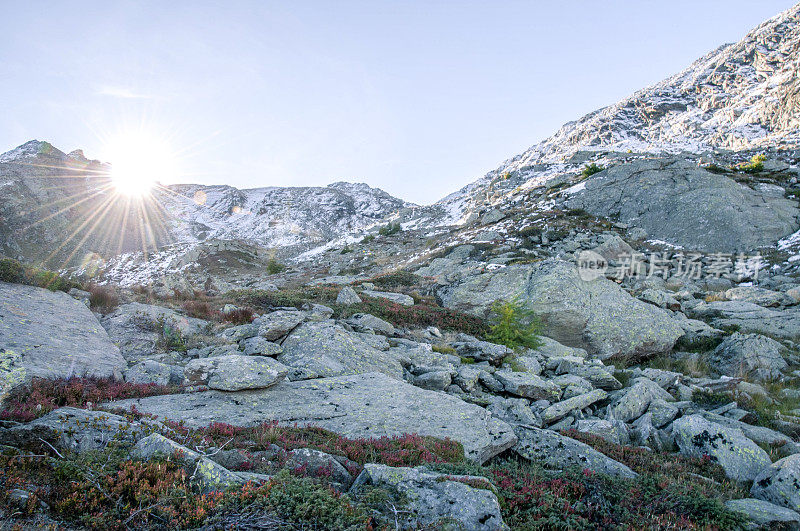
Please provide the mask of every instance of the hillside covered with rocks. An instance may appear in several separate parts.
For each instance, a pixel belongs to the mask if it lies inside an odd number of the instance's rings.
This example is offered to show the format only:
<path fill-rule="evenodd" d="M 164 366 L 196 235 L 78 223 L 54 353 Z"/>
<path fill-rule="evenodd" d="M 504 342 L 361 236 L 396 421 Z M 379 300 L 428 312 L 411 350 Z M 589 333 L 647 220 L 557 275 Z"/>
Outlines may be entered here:
<path fill-rule="evenodd" d="M 115 200 L 104 164 L 35 140 L 0 156 L 0 522 L 12 528 L 84 529 L 800 529 L 800 107 L 800 4 L 757 27 L 740 42 L 719 48 L 675 76 L 574 122 L 479 180 L 429 206 L 412 205 L 365 184 L 335 183 L 326 187 L 237 189 L 227 186 L 175 185 L 160 188 L 139 205 Z"/>

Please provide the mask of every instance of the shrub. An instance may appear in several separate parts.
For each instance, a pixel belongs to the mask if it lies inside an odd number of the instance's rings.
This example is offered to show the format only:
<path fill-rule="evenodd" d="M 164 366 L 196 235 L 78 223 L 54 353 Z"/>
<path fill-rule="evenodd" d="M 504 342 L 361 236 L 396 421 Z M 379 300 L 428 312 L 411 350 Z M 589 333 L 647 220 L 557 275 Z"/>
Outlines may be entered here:
<path fill-rule="evenodd" d="M 7 282 L 14 283 L 24 284 L 48 289 L 52 291 L 68 291 L 73 288 L 82 288 L 81 284 L 68 278 L 62 276 L 55 272 L 34 267 L 27 267 L 15 260 L 6 258 L 0 260 L 0 280 Z"/>
<path fill-rule="evenodd" d="M 370 243 L 375 240 L 375 235 L 370 234 L 363 237 L 360 243 L 365 244 Z"/>
<path fill-rule="evenodd" d="M 293 307 L 300 308 L 305 304 L 312 302 L 331 303 L 335 300 L 339 289 L 331 287 L 316 286 L 293 290 L 280 290 L 276 291 L 258 290 L 234 290 L 226 294 L 224 298 L 235 303 L 246 303 L 260 310 L 265 311 L 277 307 Z"/>
<path fill-rule="evenodd" d="M 356 313 L 367 313 L 383 319 L 399 327 L 420 327 L 435 326 L 442 330 L 458 331 L 477 336 L 483 336 L 487 331 L 487 327 L 483 320 L 477 317 L 450 309 L 436 306 L 428 302 L 423 302 L 410 306 L 405 306 L 380 298 L 367 297 L 362 294 L 363 303 L 346 306 L 334 306 L 336 318 L 345 318 Z"/>
<path fill-rule="evenodd" d="M 273 258 L 268 261 L 266 267 L 266 274 L 271 275 L 281 273 L 287 270 L 288 268 L 286 265 L 280 262 Z"/>
<path fill-rule="evenodd" d="M 6 259 L 0 259 L 0 281 L 11 283 L 24 283 L 25 272 L 24 268 L 20 262 L 12 259 L 4 258 Z"/>
<path fill-rule="evenodd" d="M 370 462 L 382 463 L 392 466 L 414 466 L 435 462 L 459 462 L 464 459 L 463 448 L 460 443 L 450 440 L 412 434 L 390 437 L 350 439 L 321 428 L 313 427 L 280 426 L 273 421 L 253 427 L 238 427 L 220 423 L 216 423 L 204 428 L 189 430 L 176 426 L 178 430 L 183 430 L 185 434 L 205 443 L 218 446 L 228 442 L 234 447 L 247 447 L 251 449 L 268 449 L 273 443 L 287 450 L 303 448 L 313 448 L 328 453 L 343 456 L 361 465 Z"/>
<path fill-rule="evenodd" d="M 156 460 L 145 462 L 120 459 L 109 451 L 54 459 L 45 455 L 23 456 L 5 450 L 0 456 L 0 464 L 4 472 L 0 480 L 3 487 L 23 486 L 35 492 L 34 501 L 45 498 L 57 518 L 91 529 L 281 529 L 312 525 L 315 529 L 338 530 L 368 529 L 372 516 L 366 507 L 320 483 L 306 478 L 294 477 L 284 471 L 260 486 L 250 483 L 238 488 L 200 493 L 185 470 L 174 461 Z M 0 500 L 0 507 L 7 507 L 8 499 L 4 488 Z"/>
<path fill-rule="evenodd" d="M 171 320 L 167 320 L 162 316 L 157 320 L 156 329 L 159 335 L 158 345 L 163 349 L 167 351 L 187 352 L 188 348 L 184 339 L 180 331 Z"/>
<path fill-rule="evenodd" d="M 151 383 L 139 384 L 119 381 L 114 379 L 89 376 L 75 377 L 56 379 L 33 378 L 31 382 L 12 391 L 5 400 L 5 408 L 0 411 L 0 419 L 27 422 L 44 415 L 60 407 L 68 406 L 75 407 L 86 407 L 89 403 L 94 405 L 107 401 L 177 393 L 178 388 L 171 386 L 162 386 Z"/>
<path fill-rule="evenodd" d="M 491 306 L 492 319 L 486 339 L 492 342 L 504 345 L 512 349 L 523 347 L 535 349 L 542 344 L 539 335 L 542 325 L 535 313 L 525 308 L 522 304 L 515 300 L 505 301 L 498 300 Z"/>
<path fill-rule="evenodd" d="M 115 289 L 109 286 L 102 286 L 95 284 L 89 284 L 87 290 L 90 294 L 90 307 L 103 313 L 109 313 L 118 307 L 120 302 L 119 297 Z"/>
<path fill-rule="evenodd" d="M 212 304 L 206 301 L 188 300 L 182 306 L 184 311 L 191 317 L 207 320 L 219 320 L 223 317 L 220 312 L 214 308 Z"/>
<path fill-rule="evenodd" d="M 413 273 L 406 271 L 398 271 L 382 275 L 372 278 L 370 282 L 383 287 L 391 287 L 412 286 L 417 285 L 422 281 L 422 277 Z"/>
<path fill-rule="evenodd" d="M 590 163 L 582 170 L 581 175 L 586 178 L 591 176 L 604 170 L 603 166 L 600 166 L 595 163 Z"/>
<path fill-rule="evenodd" d="M 433 345 L 432 348 L 433 352 L 444 354 L 455 355 L 457 351 L 453 347 L 444 345 Z"/>
<path fill-rule="evenodd" d="M 636 479 L 625 479 L 596 474 L 588 470 L 567 469 L 557 472 L 546 471 L 536 463 L 513 459 L 497 459 L 485 467 L 469 463 L 453 464 L 433 464 L 428 466 L 443 473 L 483 476 L 488 478 L 495 487 L 504 520 L 512 529 L 727 529 L 741 528 L 745 521 L 743 517 L 727 510 L 723 503 L 724 491 L 714 482 L 686 474 L 675 478 L 658 472 L 642 471 Z M 654 454 L 642 450 L 642 462 Z M 745 494 L 737 492 L 737 497 Z"/>
<path fill-rule="evenodd" d="M 236 308 L 238 309 L 231 310 L 222 314 L 222 318 L 224 321 L 232 323 L 236 325 L 247 324 L 253 321 L 253 310 L 249 308 Z"/>
<path fill-rule="evenodd" d="M 753 156 L 748 163 L 743 164 L 739 166 L 739 170 L 752 174 L 761 172 L 765 168 L 763 163 L 767 160 L 765 155 L 759 154 Z"/>
<path fill-rule="evenodd" d="M 586 218 L 590 217 L 590 215 L 586 210 L 579 208 L 574 208 L 566 211 L 565 214 L 572 217 Z"/>
<path fill-rule="evenodd" d="M 381 227 L 380 226 L 378 233 L 383 236 L 390 236 L 400 232 L 402 228 L 400 224 L 395 222 L 393 222 Z"/>
<path fill-rule="evenodd" d="M 516 231 L 515 235 L 521 238 L 533 237 L 541 235 L 542 231 L 541 227 L 534 225 L 530 225 L 520 229 Z"/>

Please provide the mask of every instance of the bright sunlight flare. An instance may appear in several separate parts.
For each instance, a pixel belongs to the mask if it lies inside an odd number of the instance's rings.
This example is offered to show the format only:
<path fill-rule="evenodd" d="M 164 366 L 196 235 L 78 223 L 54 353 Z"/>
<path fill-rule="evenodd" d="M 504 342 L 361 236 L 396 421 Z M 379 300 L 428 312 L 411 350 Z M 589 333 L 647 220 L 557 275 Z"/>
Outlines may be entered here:
<path fill-rule="evenodd" d="M 108 151 L 108 159 L 111 164 L 111 176 L 113 184 L 118 192 L 125 195 L 139 197 L 148 195 L 157 184 L 167 184 L 174 180 L 178 175 L 177 159 L 165 141 L 154 135 L 149 135 L 143 132 L 134 132 L 120 135 L 109 142 Z"/>

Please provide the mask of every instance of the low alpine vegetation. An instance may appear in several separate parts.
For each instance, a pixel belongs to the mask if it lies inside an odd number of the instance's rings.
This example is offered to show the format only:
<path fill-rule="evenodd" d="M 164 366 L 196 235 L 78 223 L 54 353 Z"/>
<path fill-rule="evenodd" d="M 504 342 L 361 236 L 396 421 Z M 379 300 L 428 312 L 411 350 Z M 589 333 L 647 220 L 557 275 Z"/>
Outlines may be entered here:
<path fill-rule="evenodd" d="M 66 292 L 73 288 L 82 289 L 82 285 L 78 282 L 66 277 L 62 276 L 55 272 L 30 266 L 23 265 L 19 261 L 7 258 L 4 258 L 0 260 L 0 281 L 11 283 L 24 284 L 48 289 L 52 291 L 62 291 Z"/>
<path fill-rule="evenodd" d="M 151 383 L 139 384 L 119 381 L 113 378 L 108 378 L 89 376 L 54 379 L 33 378 L 29 384 L 17 388 L 11 392 L 4 402 L 5 407 L 0 412 L 0 420 L 10 420 L 20 422 L 28 422 L 44 415 L 58 408 L 67 406 L 80 408 L 91 407 L 107 401 L 170 394 L 179 391 L 175 386 L 162 386 Z"/>

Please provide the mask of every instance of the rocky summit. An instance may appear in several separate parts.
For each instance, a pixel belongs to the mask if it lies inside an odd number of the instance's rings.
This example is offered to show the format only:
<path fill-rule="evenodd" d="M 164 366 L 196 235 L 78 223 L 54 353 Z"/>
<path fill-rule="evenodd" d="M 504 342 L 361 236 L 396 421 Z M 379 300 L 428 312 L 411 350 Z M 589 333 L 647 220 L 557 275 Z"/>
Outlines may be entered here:
<path fill-rule="evenodd" d="M 117 200 L 107 164 L 33 140 L 0 156 L 0 521 L 12 528 L 259 529 L 800 529 L 800 4 L 758 26 L 737 43 L 721 46 L 676 75 L 562 127 L 559 131 L 471 184 L 428 206 L 413 205 L 365 184 L 342 183 L 303 188 L 170 185 L 134 201 Z"/>

